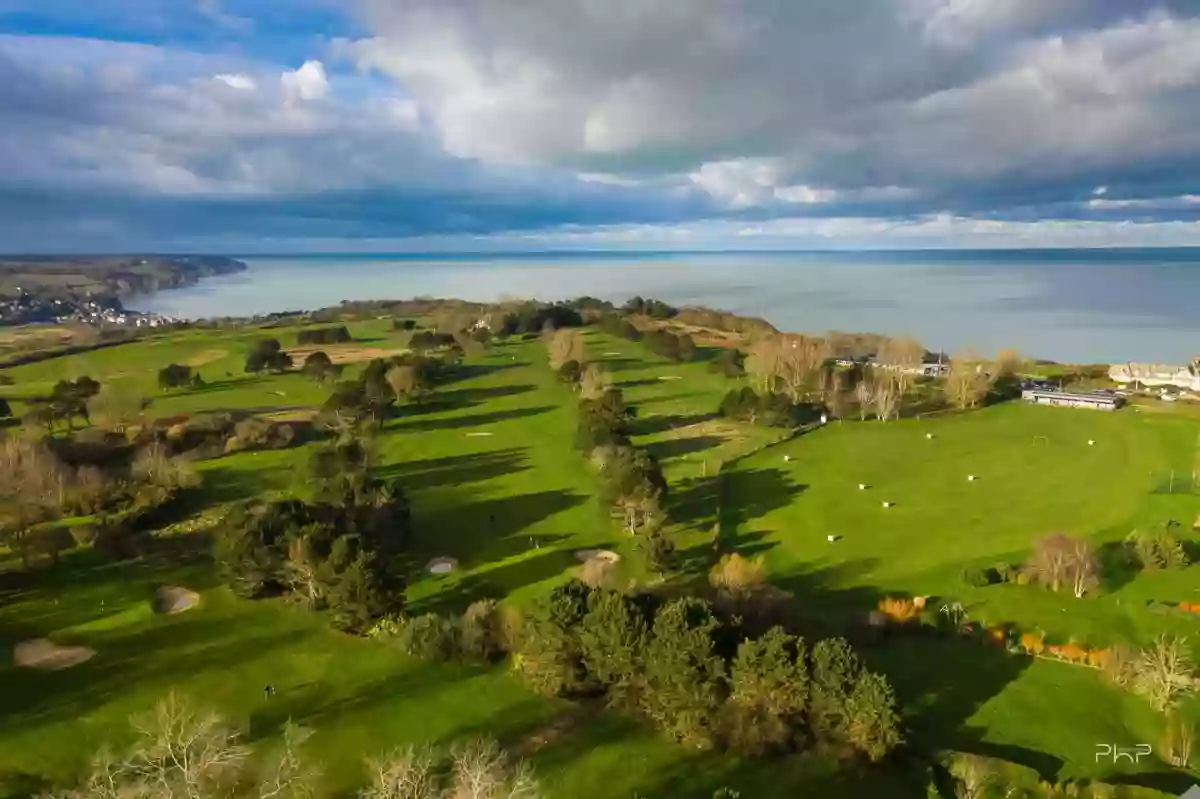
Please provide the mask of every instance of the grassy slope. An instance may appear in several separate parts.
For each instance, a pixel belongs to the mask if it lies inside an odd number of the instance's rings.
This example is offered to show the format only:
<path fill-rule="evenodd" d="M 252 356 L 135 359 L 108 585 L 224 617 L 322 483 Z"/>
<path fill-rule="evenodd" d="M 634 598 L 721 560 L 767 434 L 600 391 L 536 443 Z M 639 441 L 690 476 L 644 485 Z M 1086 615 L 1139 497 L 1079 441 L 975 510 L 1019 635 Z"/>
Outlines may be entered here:
<path fill-rule="evenodd" d="M 5 594 L 0 607 L 0 636 L 6 643 L 42 635 L 95 647 L 97 658 L 68 672 L 37 673 L 0 664 L 0 795 L 17 795 L 42 783 L 71 779 L 95 748 L 126 730 L 125 720 L 173 689 L 216 707 L 247 727 L 251 739 L 271 738 L 288 716 L 317 730 L 313 748 L 326 767 L 329 788 L 344 791 L 355 786 L 362 758 L 407 742 L 440 742 L 485 733 L 524 753 L 533 735 L 562 726 L 574 713 L 566 703 L 531 696 L 505 670 L 415 664 L 382 645 L 333 633 L 320 619 L 275 602 L 241 602 L 219 587 L 205 559 L 107 566 L 80 552 L 27 588 Z M 415 607 L 461 606 L 476 596 L 505 596 L 522 603 L 569 575 L 576 547 L 610 546 L 628 554 L 629 540 L 617 533 L 594 498 L 594 478 L 572 446 L 575 395 L 550 374 L 539 343 L 507 344 L 467 368 L 468 377 L 440 391 L 435 402 L 389 422 L 380 446 L 383 466 L 409 485 L 417 523 L 416 565 L 439 553 L 459 557 L 464 569 L 446 578 L 416 574 L 410 593 Z M 870 794 L 894 783 L 888 774 L 849 777 L 802 757 L 763 771 L 727 757 L 695 755 L 616 715 L 587 711 L 586 723 L 574 725 L 531 757 L 551 797 L 706 796 L 726 781 L 760 792 L 781 782 Z M 241 374 L 240 365 L 248 340 L 268 334 L 290 343 L 286 330 L 257 333 L 189 333 L 11 370 L 20 390 L 36 395 L 61 377 L 88 373 L 104 381 L 120 381 L 155 398 L 153 413 L 301 405 L 320 401 L 327 392 L 295 375 L 260 378 Z M 673 442 L 678 428 L 712 409 L 729 384 L 699 364 L 675 365 L 644 355 L 639 346 L 592 334 L 593 358 L 607 359 L 626 392 L 649 413 L 638 433 L 640 443 Z M 246 453 L 201 464 L 214 501 L 223 502 L 294 486 L 305 448 L 278 452 Z M 204 606 L 180 617 L 160 619 L 148 614 L 146 600 L 154 584 L 180 583 L 203 590 Z M 195 360 L 210 386 L 202 391 L 158 395 L 154 375 L 165 364 Z M 693 445 L 659 450 L 674 481 L 695 468 L 686 457 L 700 451 Z M 710 455 L 727 455 L 766 435 L 745 430 L 727 443 L 703 438 Z M 382 338 L 379 348 L 403 343 L 378 323 L 351 326 L 356 337 Z M 265 702 L 262 687 L 269 682 L 280 691 L 275 699 Z M 658 381 L 658 375 L 685 375 L 685 381 Z"/>
<path fill-rule="evenodd" d="M 755 797 L 797 786 L 841 796 L 910 795 L 889 773 L 848 776 L 805 757 L 766 766 L 681 750 L 628 720 L 602 712 L 571 728 L 568 705 L 531 696 L 503 671 L 411 663 L 382 645 L 334 634 L 318 619 L 275 603 L 245 603 L 227 596 L 205 564 L 96 567 L 84 558 L 0 603 L 0 632 L 6 642 L 44 633 L 94 646 L 101 655 L 76 670 L 45 675 L 0 665 L 0 773 L 18 771 L 63 780 L 134 711 L 145 709 L 172 687 L 218 706 L 260 737 L 273 735 L 287 715 L 314 727 L 331 788 L 352 788 L 362 758 L 403 742 L 449 740 L 483 732 L 522 752 L 533 735 L 565 725 L 568 730 L 531 756 L 552 797 L 705 796 L 726 781 Z M 929 443 L 913 424 L 844 426 L 749 457 L 730 480 L 743 500 L 735 528 L 746 546 L 772 544 L 771 564 L 808 602 L 836 611 L 887 590 L 946 592 L 977 602 L 956 580 L 964 562 L 1018 555 L 1031 537 L 1061 518 L 1120 537 L 1143 504 L 1108 467 L 1086 471 L 1087 490 L 1068 495 L 1051 485 L 1078 466 L 1079 437 L 1099 439 L 1084 455 L 1099 462 L 1127 452 L 1138 458 L 1129 475 L 1190 459 L 1196 432 L 1151 424 L 1132 438 L 1125 418 L 1059 414 L 1043 425 L 1052 437 L 1055 467 L 1037 479 L 1020 479 L 1026 451 L 999 458 L 1015 429 L 1030 439 L 1030 416 L 1013 407 L 934 423 L 939 438 Z M 416 574 L 410 593 L 415 608 L 460 607 L 477 596 L 505 596 L 524 603 L 570 573 L 574 548 L 604 546 L 631 553 L 594 498 L 595 481 L 572 446 L 575 396 L 550 375 L 539 343 L 499 346 L 426 408 L 410 409 L 388 424 L 380 449 L 385 469 L 409 485 L 417 525 L 416 566 L 441 553 L 461 558 L 463 569 L 447 578 Z M 1050 773 L 1064 753 L 1089 762 L 1093 735 L 1121 729 L 1149 730 L 1157 723 L 1136 700 L 1123 699 L 1081 669 L 1042 662 L 1028 669 L 960 647 L 913 641 L 875 653 L 908 698 L 917 733 L 940 745 L 969 743 L 986 724 L 988 738 L 1010 748 L 991 753 L 1032 759 Z M 675 365 L 647 353 L 640 345 L 588 332 L 592 360 L 605 361 L 639 413 L 635 438 L 663 459 L 684 543 L 708 553 L 716 465 L 775 438 L 773 431 L 715 426 L 707 416 L 732 384 L 700 363 Z M 282 409 L 319 403 L 328 391 L 296 375 L 258 377 L 241 374 L 248 341 L 270 335 L 291 346 L 295 331 L 275 330 L 190 332 L 10 370 L 19 391 L 37 395 L 61 377 L 87 374 L 155 396 L 153 414 L 226 409 Z M 202 464 L 214 503 L 295 487 L 306 449 L 243 454 Z M 146 616 L 144 599 L 153 582 L 176 582 L 204 589 L 205 607 L 175 620 Z M 1058 622 L 1060 599 L 1013 588 L 989 588 L 980 597 L 1014 593 L 996 618 Z M 1074 737 L 1031 718 L 1059 679 L 1069 681 L 1073 712 L 1089 720 Z M 194 361 L 210 386 L 161 396 L 154 387 L 155 372 L 167 363 Z M 399 348 L 406 339 L 383 320 L 349 326 L 366 347 Z M 964 688 L 931 680 L 928 662 L 956 663 L 978 675 Z M 981 483 L 967 486 L 953 455 L 977 459 Z M 831 524 L 846 533 L 832 561 L 824 537 Z M 901 504 L 882 517 L 877 500 L 886 484 Z M 944 456 L 926 464 L 913 454 L 923 445 L 939 446 Z M 946 493 L 971 499 L 970 512 L 944 506 Z M 1163 575 L 1176 593 L 1189 590 L 1189 576 Z M 1142 631 L 1144 612 L 1130 606 L 1126 627 Z M 1004 501 L 986 499 L 1014 478 L 1021 481 Z M 1186 497 L 1155 497 L 1182 517 Z M 1106 608 L 1093 623 L 1098 630 L 1112 628 L 1114 615 Z M 864 500 L 851 486 L 861 480 L 878 486 Z M 264 703 L 262 685 L 275 684 L 281 695 Z M 954 543 L 963 527 L 971 529 L 973 544 Z M 1035 517 L 1047 521 L 1032 532 L 1020 521 Z M 1092 507 L 1098 496 L 1117 505 L 1106 511 Z M 638 573 L 637 559 L 625 558 L 627 577 Z M 1008 523 L 1015 499 L 1027 510 Z M 794 454 L 785 471 L 781 453 Z"/>
<path fill-rule="evenodd" d="M 962 601 L 971 617 L 990 623 L 1013 622 L 1024 630 L 1041 630 L 1060 642 L 1071 638 L 1096 646 L 1122 641 L 1145 644 L 1160 632 L 1195 633 L 1195 617 L 1150 609 L 1148 601 L 1196 600 L 1200 587 L 1197 570 L 1115 577 L 1103 592 L 1080 600 L 1017 584 L 971 589 L 960 578 L 964 567 L 1023 560 L 1034 538 L 1056 530 L 1091 537 L 1099 543 L 1118 541 L 1136 526 L 1148 528 L 1174 518 L 1189 526 L 1200 510 L 1200 496 L 1154 493 L 1166 472 L 1192 470 L 1199 426 L 1185 418 L 1128 413 L 1107 414 L 1013 405 L 933 421 L 834 425 L 742 461 L 729 478 L 730 499 L 726 515 L 739 547 L 763 553 L 776 579 L 796 591 L 802 604 L 835 619 L 862 614 L 886 594 L 932 595 L 940 601 Z M 967 649 L 959 643 L 894 639 L 873 655 L 897 680 L 920 735 L 941 746 L 966 746 L 982 738 L 984 749 L 1037 767 L 1047 774 L 1099 776 L 1094 754 L 1096 742 L 1160 742 L 1163 722 L 1144 702 L 1107 686 L 1094 670 Z"/>

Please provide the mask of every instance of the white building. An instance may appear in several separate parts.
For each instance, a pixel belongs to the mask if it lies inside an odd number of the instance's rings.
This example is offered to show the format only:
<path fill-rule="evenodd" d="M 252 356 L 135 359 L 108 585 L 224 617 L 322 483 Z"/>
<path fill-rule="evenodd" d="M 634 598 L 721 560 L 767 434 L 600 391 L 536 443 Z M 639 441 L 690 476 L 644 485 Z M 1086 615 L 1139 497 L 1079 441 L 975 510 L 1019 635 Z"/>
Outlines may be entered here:
<path fill-rule="evenodd" d="M 1162 387 L 1169 386 L 1187 390 L 1200 392 L 1200 358 L 1195 358 L 1189 366 L 1135 363 L 1115 364 L 1110 367 L 1109 376 L 1114 382 L 1122 385 L 1137 383 L 1144 387 Z"/>

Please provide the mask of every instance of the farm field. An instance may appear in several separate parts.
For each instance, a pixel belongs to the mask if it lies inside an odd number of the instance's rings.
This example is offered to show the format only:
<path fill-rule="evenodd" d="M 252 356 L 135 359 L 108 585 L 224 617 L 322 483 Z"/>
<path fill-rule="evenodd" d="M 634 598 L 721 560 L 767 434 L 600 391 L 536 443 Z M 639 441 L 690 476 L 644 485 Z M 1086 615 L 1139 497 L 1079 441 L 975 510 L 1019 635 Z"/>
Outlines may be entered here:
<path fill-rule="evenodd" d="M 1198 617 L 1154 610 L 1146 602 L 1200 601 L 1195 571 L 1132 574 L 1081 600 L 1027 586 L 969 587 L 963 569 L 1024 560 L 1033 539 L 1053 531 L 1087 535 L 1104 544 L 1175 518 L 1189 527 L 1200 511 L 1197 495 L 1160 493 L 1165 475 L 1192 473 L 1200 422 L 1177 416 L 1001 406 L 922 421 L 836 423 L 789 440 L 778 430 L 718 419 L 713 412 L 735 381 L 710 371 L 705 358 L 679 365 L 652 354 L 642 345 L 589 329 L 585 334 L 590 360 L 604 364 L 638 416 L 631 424 L 634 442 L 659 458 L 670 487 L 671 530 L 682 548 L 681 586 L 701 578 L 712 562 L 714 534 L 725 548 L 763 557 L 773 583 L 794 592 L 798 608 L 831 630 L 853 623 L 889 594 L 960 602 L 972 619 L 1045 631 L 1048 640 L 1149 643 L 1160 631 L 1195 635 Z M 679 747 L 648 727 L 588 702 L 571 703 L 534 696 L 506 668 L 423 663 L 386 644 L 333 632 L 324 619 L 277 600 L 241 601 L 219 584 L 203 533 L 179 532 L 162 556 L 112 565 L 83 550 L 24 581 L 0 569 L 0 643 L 43 637 L 96 650 L 95 658 L 67 671 L 37 672 L 0 660 L 0 798 L 28 796 L 78 776 L 100 744 L 121 743 L 130 715 L 148 710 L 170 690 L 203 701 L 243 726 L 251 742 L 276 740 L 288 719 L 313 729 L 328 790 L 347 795 L 361 783 L 363 760 L 408 743 L 445 744 L 485 733 L 531 762 L 548 797 L 707 797 L 724 785 L 747 796 L 924 797 L 924 782 L 901 767 L 843 769 L 811 754 L 762 763 Z M 574 446 L 577 395 L 550 370 L 542 343 L 513 339 L 467 361 L 427 402 L 399 409 L 379 437 L 380 474 L 401 479 L 413 507 L 409 611 L 456 610 L 485 597 L 525 606 L 577 572 L 579 549 L 608 549 L 620 553 L 619 580 L 653 581 L 629 537 L 598 499 L 595 474 Z M 1047 778 L 1112 777 L 1093 757 L 1096 742 L 1162 739 L 1162 716 L 1084 667 L 1013 656 L 954 639 L 888 637 L 863 652 L 894 683 L 914 741 L 932 748 L 980 752 L 1035 768 Z M 46 394 L 59 379 L 84 375 L 153 399 L 147 414 L 161 418 L 201 411 L 247 411 L 263 415 L 312 415 L 330 390 L 297 373 L 245 375 L 242 364 L 253 340 L 269 336 L 294 350 L 296 327 L 182 332 L 4 370 L 16 383 L 3 391 L 14 400 Z M 302 479 L 311 445 L 201 460 L 206 516 L 247 498 L 307 491 Z M 386 320 L 349 323 L 352 343 L 320 347 L 354 374 L 368 358 L 405 350 L 409 337 Z M 154 585 L 181 584 L 201 592 L 201 607 L 180 616 L 155 617 L 147 604 Z M 173 362 L 193 366 L 206 386 L 162 393 L 155 384 L 158 370 Z M 1183 783 L 1157 761 L 1143 761 L 1129 780 L 1173 792 Z M 460 568 L 440 577 L 423 568 L 432 557 L 454 557 Z"/>
<path fill-rule="evenodd" d="M 1047 641 L 1102 647 L 1124 642 L 1147 646 L 1161 633 L 1196 636 L 1197 617 L 1162 606 L 1200 598 L 1200 581 L 1192 570 L 1109 574 L 1101 589 L 1082 598 L 1010 583 L 973 588 L 962 577 L 967 568 L 1022 563 L 1034 539 L 1056 531 L 1090 537 L 1103 554 L 1135 529 L 1159 529 L 1173 519 L 1189 530 L 1200 511 L 1200 495 L 1166 493 L 1173 470 L 1181 479 L 1195 468 L 1198 424 L 1189 418 L 1130 412 L 1105 413 L 1010 404 L 935 420 L 835 424 L 740 461 L 728 475 L 723 534 L 743 551 L 762 554 L 776 582 L 793 591 L 806 611 L 835 625 L 865 616 L 885 596 L 929 596 L 932 606 L 960 602 L 969 618 L 986 626 L 1005 624 L 1045 634 Z M 1027 659 L 922 640 L 890 640 L 869 651 L 911 699 L 915 730 L 942 747 L 967 748 L 974 738 L 996 752 L 1064 778 L 1108 776 L 1095 761 L 1095 744 L 1115 739 L 1159 742 L 1164 721 L 1144 703 L 1106 684 L 1097 671 L 1070 664 Z M 1194 701 L 1183 709 L 1195 719 L 1200 709 Z"/>

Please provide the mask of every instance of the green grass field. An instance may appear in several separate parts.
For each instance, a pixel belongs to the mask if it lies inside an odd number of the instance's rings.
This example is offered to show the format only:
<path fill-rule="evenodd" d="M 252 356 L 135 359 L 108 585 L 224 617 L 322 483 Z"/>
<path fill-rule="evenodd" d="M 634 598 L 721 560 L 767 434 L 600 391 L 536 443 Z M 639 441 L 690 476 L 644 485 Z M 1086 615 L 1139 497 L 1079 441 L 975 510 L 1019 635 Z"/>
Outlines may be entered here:
<path fill-rule="evenodd" d="M 1160 631 L 1195 632 L 1197 619 L 1153 612 L 1146 601 L 1200 601 L 1196 571 L 1143 574 L 1080 601 L 1017 585 L 968 588 L 960 577 L 965 566 L 1021 561 L 1034 537 L 1059 530 L 1114 542 L 1134 528 L 1177 518 L 1188 526 L 1200 511 L 1200 496 L 1153 494 L 1164 474 L 1195 469 L 1198 423 L 1169 414 L 1113 414 L 1008 406 L 921 422 L 836 424 L 780 444 L 778 431 L 720 422 L 712 413 L 735 382 L 711 372 L 704 361 L 676 365 L 650 354 L 641 345 L 588 331 L 589 356 L 605 364 L 638 412 L 634 439 L 660 457 L 671 486 L 672 525 L 685 553 L 685 579 L 698 579 L 711 561 L 715 521 L 726 544 L 764 556 L 775 582 L 793 591 L 804 611 L 835 626 L 862 613 L 886 594 L 929 594 L 963 602 L 971 616 L 1098 644 L 1121 639 L 1144 643 Z M 678 748 L 637 722 L 596 708 L 534 697 L 503 669 L 424 664 L 408 660 L 386 645 L 331 632 L 324 620 L 276 601 L 239 601 L 218 585 L 199 540 L 181 536 L 177 556 L 112 566 L 86 552 L 70 553 L 59 568 L 0 583 L 0 642 L 43 636 L 96 648 L 97 657 L 71 670 L 42 673 L 0 662 L 0 797 L 21 796 L 75 777 L 98 746 L 128 733 L 125 720 L 174 689 L 244 724 L 252 741 L 270 740 L 288 718 L 311 727 L 331 791 L 353 791 L 364 759 L 406 742 L 448 742 L 484 733 L 531 760 L 550 797 L 704 797 L 726 783 L 748 796 L 924 796 L 897 768 L 843 770 L 811 755 L 761 764 Z M 539 342 L 512 341 L 468 362 L 425 406 L 405 408 L 387 423 L 380 440 L 382 471 L 403 480 L 412 501 L 415 533 L 411 609 L 460 609 L 479 596 L 526 604 L 572 574 L 578 549 L 604 547 L 623 553 L 621 579 L 648 579 L 630 541 L 596 499 L 596 479 L 573 446 L 576 395 L 553 377 Z M 1017 658 L 956 639 L 891 639 L 866 653 L 897 685 L 916 743 L 992 754 L 1035 767 L 1046 777 L 1104 774 L 1093 758 L 1095 744 L 1146 735 L 1157 745 L 1163 722 L 1142 700 L 1116 691 L 1084 667 Z M 222 410 L 285 412 L 318 406 L 329 390 L 297 374 L 258 377 L 242 373 L 242 362 L 253 338 L 275 337 L 294 347 L 295 328 L 172 333 L 118 347 L 9 369 L 12 397 L 46 394 L 57 379 L 85 374 L 152 397 L 151 415 Z M 308 446 L 239 454 L 199 463 L 213 507 L 272 492 L 300 491 Z M 147 596 L 158 583 L 178 583 L 202 591 L 202 607 L 176 618 L 149 614 Z M 387 319 L 349 324 L 358 347 L 395 352 L 408 341 Z M 193 364 L 209 384 L 198 391 L 158 392 L 155 373 L 171 362 Z M 439 554 L 459 559 L 459 571 L 435 578 L 420 567 Z M 1137 779 L 1175 790 L 1176 776 L 1153 774 Z M 718 515 L 717 487 L 723 479 L 727 498 Z M 280 694 L 264 700 L 267 682 Z"/>
<path fill-rule="evenodd" d="M 1192 472 L 1199 426 L 1188 418 L 1121 412 L 1113 414 L 1012 404 L 937 420 L 835 424 L 740 461 L 729 475 L 724 533 L 743 551 L 762 553 L 774 581 L 794 591 L 807 612 L 840 623 L 864 616 L 884 596 L 933 596 L 931 603 L 961 602 L 971 618 L 990 625 L 1012 622 L 1021 630 L 1045 632 L 1049 641 L 1074 641 L 1096 647 L 1122 642 L 1145 645 L 1161 632 L 1196 637 L 1197 617 L 1148 604 L 1200 600 L 1200 579 L 1193 569 L 1111 577 L 1100 591 L 1079 599 L 1016 583 L 972 588 L 961 577 L 966 567 L 1022 562 L 1035 538 L 1055 531 L 1090 537 L 1099 545 L 1120 540 L 1135 528 L 1152 529 L 1174 519 L 1188 531 L 1200 510 L 1200 495 L 1158 493 L 1167 474 Z M 1164 723 L 1144 702 L 1107 685 L 1096 671 L 1079 666 L 1024 658 L 943 641 L 893 640 L 871 652 L 906 696 L 917 732 L 934 746 L 969 749 L 971 742 L 1052 775 L 1102 777 L 1106 768 L 1094 761 L 1097 742 L 1160 742 Z M 1194 700 L 1184 711 L 1200 719 L 1200 706 Z M 1162 763 L 1141 762 L 1144 769 L 1162 768 Z"/>

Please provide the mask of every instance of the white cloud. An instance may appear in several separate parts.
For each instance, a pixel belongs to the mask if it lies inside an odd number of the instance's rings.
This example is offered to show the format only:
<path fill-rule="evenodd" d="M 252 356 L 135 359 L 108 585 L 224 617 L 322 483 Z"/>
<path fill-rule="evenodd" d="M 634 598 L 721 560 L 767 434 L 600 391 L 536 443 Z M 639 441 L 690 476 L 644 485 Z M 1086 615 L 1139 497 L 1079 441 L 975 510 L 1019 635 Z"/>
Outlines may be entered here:
<path fill-rule="evenodd" d="M 231 74 L 218 74 L 214 76 L 214 80 L 225 84 L 235 89 L 247 91 L 253 91 L 257 86 L 256 80 L 249 75 L 237 73 Z"/>
<path fill-rule="evenodd" d="M 307 101 L 323 100 L 329 93 L 330 88 L 323 62 L 316 60 L 309 60 L 296 70 L 282 73 L 280 79 L 285 98 L 293 102 L 298 100 Z"/>

